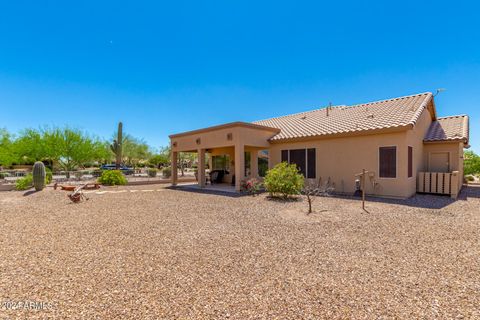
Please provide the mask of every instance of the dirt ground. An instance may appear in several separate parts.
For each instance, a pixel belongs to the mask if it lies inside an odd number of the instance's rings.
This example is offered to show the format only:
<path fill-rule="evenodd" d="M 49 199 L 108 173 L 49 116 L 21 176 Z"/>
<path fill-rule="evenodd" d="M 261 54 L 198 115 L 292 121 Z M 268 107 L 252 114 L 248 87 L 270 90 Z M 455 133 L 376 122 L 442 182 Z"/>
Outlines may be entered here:
<path fill-rule="evenodd" d="M 480 319 L 480 187 L 468 187 L 456 202 L 446 197 L 419 195 L 406 201 L 371 199 L 367 204 L 368 213 L 361 211 L 359 199 L 330 197 L 315 199 L 315 213 L 306 216 L 307 203 L 303 200 L 287 202 L 271 200 L 264 195 L 236 197 L 166 189 L 164 184 L 139 187 L 106 188 L 88 194 L 89 200 L 78 204 L 70 203 L 64 191 L 48 189 L 41 192 L 0 192 L 0 319 L 32 318 L 135 319 L 355 319 L 444 319 L 449 318 Z"/>

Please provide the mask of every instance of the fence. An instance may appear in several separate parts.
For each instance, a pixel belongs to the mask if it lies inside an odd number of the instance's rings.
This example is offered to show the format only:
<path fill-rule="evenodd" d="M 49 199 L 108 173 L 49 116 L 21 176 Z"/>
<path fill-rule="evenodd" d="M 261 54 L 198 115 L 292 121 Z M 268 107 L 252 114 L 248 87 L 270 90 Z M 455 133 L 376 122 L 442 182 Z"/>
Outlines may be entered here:
<path fill-rule="evenodd" d="M 450 173 L 436 172 L 419 172 L 417 180 L 417 192 L 423 193 L 442 194 L 449 195 L 453 198 L 457 198 L 458 194 L 460 190 L 459 171 L 454 171 Z"/>

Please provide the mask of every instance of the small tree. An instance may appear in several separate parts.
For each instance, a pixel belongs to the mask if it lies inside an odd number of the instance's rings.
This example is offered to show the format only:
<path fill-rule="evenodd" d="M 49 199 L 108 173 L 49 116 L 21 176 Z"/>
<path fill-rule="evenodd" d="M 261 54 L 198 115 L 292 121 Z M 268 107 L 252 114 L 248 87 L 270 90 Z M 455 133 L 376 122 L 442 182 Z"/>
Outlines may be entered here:
<path fill-rule="evenodd" d="M 312 204 L 315 199 L 320 196 L 328 196 L 334 191 L 334 187 L 329 178 L 326 183 L 322 185 L 321 178 L 317 181 L 313 180 L 309 180 L 306 182 L 302 192 L 306 197 L 308 204 L 308 214 L 312 213 Z"/>
<path fill-rule="evenodd" d="M 480 174 L 480 156 L 476 154 L 472 151 L 465 151 L 464 154 L 464 174 L 467 175 L 471 175 Z"/>
<path fill-rule="evenodd" d="M 292 195 L 296 195 L 300 193 L 304 185 L 304 178 L 302 174 L 300 174 L 295 164 L 290 164 L 283 162 L 278 164 L 273 168 L 267 172 L 264 182 L 267 191 L 269 192 L 270 196 L 276 197 L 276 196 L 280 195 L 285 199 Z"/>

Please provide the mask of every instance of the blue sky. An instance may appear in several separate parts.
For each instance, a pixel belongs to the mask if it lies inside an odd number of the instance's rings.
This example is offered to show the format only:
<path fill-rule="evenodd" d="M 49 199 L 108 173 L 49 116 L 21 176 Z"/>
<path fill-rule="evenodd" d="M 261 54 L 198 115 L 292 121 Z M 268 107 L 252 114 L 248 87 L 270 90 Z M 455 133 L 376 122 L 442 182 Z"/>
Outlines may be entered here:
<path fill-rule="evenodd" d="M 103 138 L 110 138 L 119 120 L 124 122 L 125 131 L 146 141 L 154 147 L 168 144 L 169 134 L 232 121 L 250 121 L 322 107 L 328 104 L 353 104 L 445 88 L 436 101 L 439 115 L 470 114 L 471 143 L 474 150 L 480 153 L 480 132 L 478 128 L 480 117 L 480 4 L 473 1 L 401 1 L 327 1 L 167 1 L 0 1 L 0 125 L 15 133 L 26 127 L 39 127 L 45 125 L 68 125 L 86 130 Z"/>

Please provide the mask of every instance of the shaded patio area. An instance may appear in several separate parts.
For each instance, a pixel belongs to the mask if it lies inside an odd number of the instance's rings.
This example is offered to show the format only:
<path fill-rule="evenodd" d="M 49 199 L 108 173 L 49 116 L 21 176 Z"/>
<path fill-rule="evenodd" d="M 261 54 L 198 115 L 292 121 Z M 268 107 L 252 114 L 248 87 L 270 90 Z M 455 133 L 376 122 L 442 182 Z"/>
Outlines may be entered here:
<path fill-rule="evenodd" d="M 196 182 L 194 183 L 191 182 L 187 183 L 179 183 L 175 186 L 171 186 L 173 188 L 181 190 L 197 192 L 218 193 L 236 195 L 240 195 L 240 192 L 236 190 L 234 185 L 229 184 L 225 183 L 217 184 L 209 184 L 202 187 Z"/>

